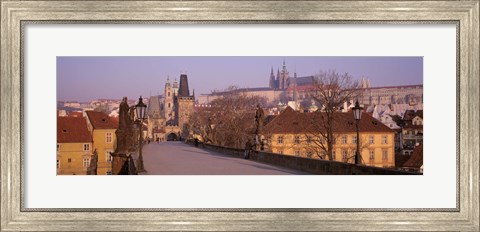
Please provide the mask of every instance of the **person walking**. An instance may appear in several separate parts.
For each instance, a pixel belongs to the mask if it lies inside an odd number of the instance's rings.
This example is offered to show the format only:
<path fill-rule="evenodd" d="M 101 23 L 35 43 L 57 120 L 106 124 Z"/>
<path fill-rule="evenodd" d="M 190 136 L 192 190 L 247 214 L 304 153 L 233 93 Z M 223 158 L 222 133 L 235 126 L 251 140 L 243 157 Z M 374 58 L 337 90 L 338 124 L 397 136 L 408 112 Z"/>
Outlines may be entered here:
<path fill-rule="evenodd" d="M 252 148 L 252 144 L 250 140 L 251 139 L 247 139 L 247 141 L 245 145 L 245 150 L 244 159 L 249 159 L 250 152 Z"/>

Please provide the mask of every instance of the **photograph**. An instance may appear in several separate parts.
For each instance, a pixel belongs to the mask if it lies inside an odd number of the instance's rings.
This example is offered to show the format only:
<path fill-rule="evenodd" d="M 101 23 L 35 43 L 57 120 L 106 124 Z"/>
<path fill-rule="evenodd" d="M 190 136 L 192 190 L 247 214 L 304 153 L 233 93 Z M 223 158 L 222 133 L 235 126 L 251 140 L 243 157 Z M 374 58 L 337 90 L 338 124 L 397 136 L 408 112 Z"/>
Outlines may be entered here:
<path fill-rule="evenodd" d="M 158 56 L 57 56 L 56 64 L 57 119 L 56 175 L 423 175 L 423 57 L 390 56 Z"/>
<path fill-rule="evenodd" d="M 0 70 L 1 94 L 0 231 L 480 231 L 479 198 L 480 81 L 479 32 L 480 0 L 464 1 L 445 0 L 353 1 L 177 1 L 34 1 L 0 0 L 1 18 Z"/>

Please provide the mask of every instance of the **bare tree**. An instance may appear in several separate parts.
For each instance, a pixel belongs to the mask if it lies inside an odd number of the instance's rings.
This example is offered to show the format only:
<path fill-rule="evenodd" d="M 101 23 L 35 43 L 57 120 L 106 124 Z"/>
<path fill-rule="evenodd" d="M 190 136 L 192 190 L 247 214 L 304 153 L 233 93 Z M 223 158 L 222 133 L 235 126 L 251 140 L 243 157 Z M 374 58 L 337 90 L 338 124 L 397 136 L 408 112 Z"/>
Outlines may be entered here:
<path fill-rule="evenodd" d="M 237 88 L 233 86 L 227 89 L 223 92 L 222 96 L 212 101 L 210 107 L 196 111 L 192 116 L 190 122 L 191 128 L 206 142 L 222 146 L 242 148 L 247 138 L 251 137 L 253 133 L 255 125 L 255 110 L 257 104 L 265 104 L 267 99 L 257 96 L 250 96 L 244 93 Z"/>
<path fill-rule="evenodd" d="M 317 102 L 321 112 L 317 112 L 314 117 L 309 117 L 311 121 L 306 134 L 307 137 L 311 137 L 312 143 L 322 151 L 325 153 L 329 160 L 333 160 L 333 148 L 338 135 L 334 135 L 335 119 L 336 115 L 343 103 L 361 97 L 360 84 L 357 80 L 353 80 L 352 76 L 347 73 L 341 74 L 335 71 L 321 72 L 315 75 L 313 84 L 314 88 L 314 92 L 311 97 Z"/>

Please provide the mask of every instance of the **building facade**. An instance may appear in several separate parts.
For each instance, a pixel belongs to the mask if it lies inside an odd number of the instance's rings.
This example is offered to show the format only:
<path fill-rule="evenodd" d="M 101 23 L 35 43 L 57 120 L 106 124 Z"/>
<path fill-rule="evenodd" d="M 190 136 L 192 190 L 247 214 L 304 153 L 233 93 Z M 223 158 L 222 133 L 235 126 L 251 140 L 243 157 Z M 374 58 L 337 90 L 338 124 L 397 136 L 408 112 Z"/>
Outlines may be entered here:
<path fill-rule="evenodd" d="M 116 131 L 119 125 L 117 119 L 111 117 L 105 113 L 101 112 L 91 111 L 86 111 L 85 114 L 88 129 L 92 135 L 93 143 L 93 148 L 98 157 L 97 168 L 97 175 L 112 175 L 112 159 L 110 153 L 114 152 L 116 148 Z"/>
<path fill-rule="evenodd" d="M 407 110 L 404 115 L 403 118 L 402 135 L 402 139 L 403 155 L 412 155 L 414 148 L 420 144 L 423 144 L 423 110 Z"/>
<path fill-rule="evenodd" d="M 95 166 L 93 160 L 95 160 L 93 150 L 93 139 L 91 133 L 88 131 L 86 122 L 83 117 L 57 117 L 57 175 L 80 175 L 95 174 Z"/>
<path fill-rule="evenodd" d="M 264 135 L 266 137 L 268 150 L 274 153 L 304 157 L 308 158 L 327 159 L 325 134 L 323 125 L 319 125 L 323 112 L 301 113 L 288 107 L 265 126 Z M 364 165 L 389 168 L 395 167 L 394 131 L 369 115 L 364 114 L 359 122 L 359 126 L 361 163 Z M 333 160 L 343 162 L 354 163 L 357 142 L 355 122 L 352 112 L 338 112 L 335 116 L 335 122 L 333 125 L 334 138 L 333 155 Z"/>

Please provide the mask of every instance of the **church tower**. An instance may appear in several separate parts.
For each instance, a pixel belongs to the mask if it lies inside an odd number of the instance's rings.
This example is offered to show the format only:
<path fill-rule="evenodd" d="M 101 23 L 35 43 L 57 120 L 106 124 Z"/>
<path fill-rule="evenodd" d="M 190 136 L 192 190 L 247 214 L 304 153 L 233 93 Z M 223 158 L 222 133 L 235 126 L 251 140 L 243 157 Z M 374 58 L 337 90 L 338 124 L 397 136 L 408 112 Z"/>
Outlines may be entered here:
<path fill-rule="evenodd" d="M 275 84 L 275 88 L 278 89 L 280 88 L 280 72 L 278 68 L 277 69 L 277 74 Z"/>
<path fill-rule="evenodd" d="M 276 88 L 275 81 L 275 76 L 273 71 L 273 67 L 272 66 L 271 71 L 269 82 L 269 86 L 271 89 L 275 89 Z"/>
<path fill-rule="evenodd" d="M 179 86 L 176 78 L 175 78 L 172 88 L 173 94 L 175 95 L 179 94 L 178 93 Z"/>
<path fill-rule="evenodd" d="M 179 128 L 182 132 L 188 131 L 188 123 L 190 115 L 193 113 L 194 107 L 194 100 L 195 102 L 194 96 L 189 94 L 188 79 L 187 74 L 181 74 L 180 78 L 180 82 L 178 90 L 178 94 L 176 96 L 175 107 L 176 105 L 178 114 L 176 116 Z M 184 134 L 183 136 L 189 136 Z"/>
<path fill-rule="evenodd" d="M 282 89 L 283 90 L 288 88 L 288 85 L 289 73 L 286 68 L 285 60 L 283 61 L 282 72 L 280 73 L 279 88 L 280 89 Z"/>
<path fill-rule="evenodd" d="M 165 111 L 164 109 L 165 114 L 164 116 L 166 119 L 168 121 L 174 118 L 173 117 L 172 111 L 173 112 L 174 97 L 174 93 L 170 82 L 169 77 L 167 77 L 167 81 L 165 85 L 164 96 L 164 105 Z"/>

